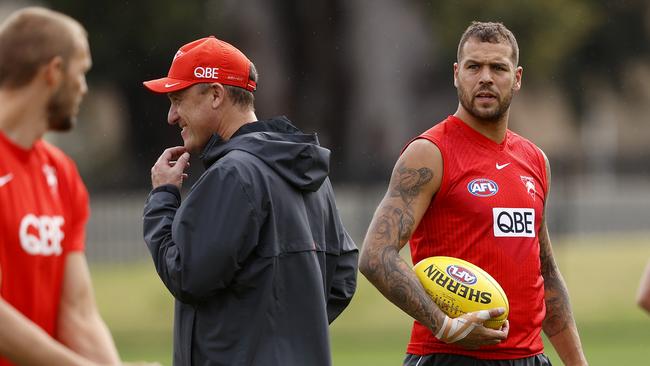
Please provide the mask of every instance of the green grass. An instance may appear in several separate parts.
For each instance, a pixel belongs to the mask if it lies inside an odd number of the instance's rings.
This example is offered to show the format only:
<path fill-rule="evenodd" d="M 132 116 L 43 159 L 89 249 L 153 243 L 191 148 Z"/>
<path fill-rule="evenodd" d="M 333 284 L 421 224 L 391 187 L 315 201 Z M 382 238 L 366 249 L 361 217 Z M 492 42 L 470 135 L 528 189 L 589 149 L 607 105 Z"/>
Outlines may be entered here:
<path fill-rule="evenodd" d="M 97 302 L 105 321 L 111 330 L 122 359 L 132 361 L 140 360 L 157 361 L 165 365 L 171 365 L 173 306 L 173 300 L 158 277 L 152 263 L 143 263 L 116 266 L 96 265 L 91 266 Z"/>
<path fill-rule="evenodd" d="M 573 307 L 585 351 L 592 366 L 621 365 L 647 365 L 650 359 L 650 317 L 637 308 L 634 301 L 640 275 L 650 255 L 650 241 L 648 236 L 621 238 L 615 236 L 556 240 L 555 255 L 569 288 Z M 93 265 L 92 270 L 97 300 L 104 318 L 112 332 L 121 355 L 126 360 L 154 360 L 171 366 L 171 330 L 173 314 L 173 301 L 160 281 L 150 263 L 114 266 Z M 381 296 L 361 275 L 358 290 L 350 306 L 331 327 L 332 347 L 334 366 L 356 365 L 392 366 L 401 364 L 413 321 Z M 547 341 L 546 353 L 555 365 L 563 365 Z"/>

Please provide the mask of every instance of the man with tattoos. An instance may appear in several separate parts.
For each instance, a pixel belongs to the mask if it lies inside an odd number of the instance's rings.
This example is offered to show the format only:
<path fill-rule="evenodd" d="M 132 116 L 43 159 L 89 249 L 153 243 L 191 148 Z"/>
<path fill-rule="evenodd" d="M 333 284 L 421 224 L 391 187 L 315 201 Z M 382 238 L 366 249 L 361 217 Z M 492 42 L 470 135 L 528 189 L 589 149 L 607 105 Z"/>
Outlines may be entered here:
<path fill-rule="evenodd" d="M 501 23 L 473 22 L 461 37 L 454 69 L 454 83 L 458 93 L 459 103 L 456 113 L 409 142 L 395 165 L 387 192 L 374 215 L 364 242 L 359 270 L 392 302 L 415 319 L 404 365 L 410 366 L 445 365 L 551 365 L 544 353 L 541 336 L 543 330 L 566 365 L 587 365 L 570 306 L 567 289 L 554 259 L 544 214 L 549 190 L 550 170 L 547 158 L 535 145 L 508 129 L 509 107 L 514 93 L 520 89 L 523 69 L 518 64 L 518 47 L 514 35 Z M 414 264 L 426 257 L 445 255 L 463 259 L 482 267 L 501 284 L 510 300 L 509 320 L 499 331 L 483 327 L 482 322 L 503 313 L 502 308 L 467 314 L 455 319 L 448 318 L 426 293 L 409 265 L 398 254 L 408 240 Z"/>

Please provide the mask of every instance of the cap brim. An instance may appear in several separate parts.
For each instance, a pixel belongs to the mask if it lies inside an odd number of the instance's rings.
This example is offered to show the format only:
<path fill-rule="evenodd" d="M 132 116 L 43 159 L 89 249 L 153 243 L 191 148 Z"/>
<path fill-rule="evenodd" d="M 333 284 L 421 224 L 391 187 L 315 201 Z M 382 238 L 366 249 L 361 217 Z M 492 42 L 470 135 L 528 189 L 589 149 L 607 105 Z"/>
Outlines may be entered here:
<path fill-rule="evenodd" d="M 143 84 L 146 88 L 155 93 L 168 93 L 173 92 L 184 89 L 192 85 L 198 81 L 187 81 L 165 77 L 163 78 L 157 79 L 143 82 Z"/>

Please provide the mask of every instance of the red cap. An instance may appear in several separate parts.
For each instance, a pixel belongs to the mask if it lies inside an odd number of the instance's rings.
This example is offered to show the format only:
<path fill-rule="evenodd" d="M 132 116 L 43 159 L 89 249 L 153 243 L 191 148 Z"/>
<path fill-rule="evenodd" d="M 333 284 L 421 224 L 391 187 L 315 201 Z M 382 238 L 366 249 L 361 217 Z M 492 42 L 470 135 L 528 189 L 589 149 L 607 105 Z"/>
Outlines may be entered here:
<path fill-rule="evenodd" d="M 209 83 L 214 82 L 243 88 L 251 92 L 256 90 L 256 82 L 250 79 L 251 62 L 243 53 L 233 46 L 212 36 L 194 41 L 183 46 L 176 52 L 167 77 L 143 82 L 144 86 L 155 93 L 168 93 L 184 89 L 197 83 Z"/>

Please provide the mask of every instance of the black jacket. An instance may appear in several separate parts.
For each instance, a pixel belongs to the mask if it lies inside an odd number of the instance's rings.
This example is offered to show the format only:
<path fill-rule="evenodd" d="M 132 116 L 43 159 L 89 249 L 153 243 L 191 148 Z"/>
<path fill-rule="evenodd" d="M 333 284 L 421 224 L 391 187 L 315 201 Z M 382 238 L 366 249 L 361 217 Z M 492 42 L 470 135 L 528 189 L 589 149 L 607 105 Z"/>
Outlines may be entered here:
<path fill-rule="evenodd" d="M 216 135 L 209 141 L 201 157 L 206 169 L 182 203 L 178 189 L 170 185 L 159 187 L 150 193 L 144 209 L 144 236 L 160 278 L 176 299 L 174 329 L 174 365 L 250 365 L 315 366 L 331 364 L 328 326 L 349 303 L 356 288 L 358 250 L 341 223 L 328 177 L 329 151 L 319 146 L 316 136 L 303 134 L 283 117 L 246 124 L 227 142 Z"/>

